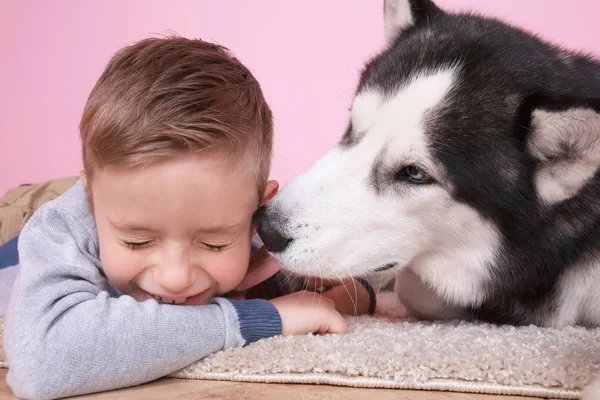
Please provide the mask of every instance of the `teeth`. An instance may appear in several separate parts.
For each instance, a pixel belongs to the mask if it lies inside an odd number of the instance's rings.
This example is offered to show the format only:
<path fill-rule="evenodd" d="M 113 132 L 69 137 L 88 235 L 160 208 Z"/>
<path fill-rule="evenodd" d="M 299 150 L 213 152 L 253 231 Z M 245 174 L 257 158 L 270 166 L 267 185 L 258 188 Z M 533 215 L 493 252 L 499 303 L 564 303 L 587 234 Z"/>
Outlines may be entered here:
<path fill-rule="evenodd" d="M 153 295 L 153 297 L 158 301 L 167 304 L 180 304 L 184 303 L 187 299 L 187 297 L 185 298 L 177 299 L 173 300 L 158 296 L 159 295 Z"/>

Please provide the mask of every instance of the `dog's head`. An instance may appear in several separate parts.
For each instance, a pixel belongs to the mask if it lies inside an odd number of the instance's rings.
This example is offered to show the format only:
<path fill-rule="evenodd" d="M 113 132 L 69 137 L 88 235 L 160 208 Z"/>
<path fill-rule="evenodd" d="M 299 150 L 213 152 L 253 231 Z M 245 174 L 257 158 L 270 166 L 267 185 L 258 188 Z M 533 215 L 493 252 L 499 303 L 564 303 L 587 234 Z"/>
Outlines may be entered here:
<path fill-rule="evenodd" d="M 575 195 L 595 172 L 600 158 L 600 147 L 596 144 L 600 119 L 588 94 L 598 95 L 600 69 L 596 69 L 595 82 L 584 82 L 597 66 L 579 55 L 567 53 L 528 34 L 497 21 L 472 15 L 447 14 L 429 0 L 388 0 L 385 5 L 386 48 L 364 68 L 352 105 L 347 130 L 339 143 L 302 175 L 291 181 L 257 217 L 262 240 L 285 268 L 299 274 L 336 278 L 410 266 L 432 280 L 441 271 L 448 276 L 452 265 L 461 265 L 453 279 L 464 282 L 462 273 L 468 273 L 473 286 L 490 278 L 492 269 L 507 242 L 525 240 L 535 233 L 535 227 L 544 210 Z M 588 77 L 573 75 L 589 68 Z"/>

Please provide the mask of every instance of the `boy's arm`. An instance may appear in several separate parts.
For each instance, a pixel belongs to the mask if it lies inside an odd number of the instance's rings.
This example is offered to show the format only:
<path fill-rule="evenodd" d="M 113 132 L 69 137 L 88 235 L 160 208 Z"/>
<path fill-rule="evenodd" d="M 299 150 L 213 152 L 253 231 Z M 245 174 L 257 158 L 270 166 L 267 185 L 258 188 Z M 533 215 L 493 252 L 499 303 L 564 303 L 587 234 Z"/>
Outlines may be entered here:
<path fill-rule="evenodd" d="M 110 287 L 96 265 L 94 246 L 85 227 L 74 220 L 64 221 L 70 218 L 67 214 L 50 209 L 43 209 L 34 215 L 19 237 L 20 269 L 7 314 L 4 333 L 4 344 L 9 367 L 7 381 L 17 397 L 44 399 L 71 396 L 125 387 L 144 383 L 172 373 L 212 353 L 225 348 L 244 345 L 262 338 L 281 334 L 281 319 L 275 307 L 265 300 L 236 301 L 220 298 L 205 306 L 181 306 L 160 304 L 153 300 L 138 302 L 129 296 L 110 297 Z"/>
<path fill-rule="evenodd" d="M 332 300 L 337 311 L 344 315 L 352 315 L 373 314 L 376 306 L 376 293 L 366 278 L 349 278 L 342 280 L 326 280 L 318 278 L 307 279 L 301 276 L 297 276 L 287 271 L 282 270 L 271 257 L 258 236 L 253 239 L 253 252 L 250 263 L 249 272 L 244 280 L 238 288 L 244 290 L 230 294 L 235 298 L 241 292 L 245 298 L 257 299 L 255 298 L 271 299 L 302 290 L 315 291 Z"/>

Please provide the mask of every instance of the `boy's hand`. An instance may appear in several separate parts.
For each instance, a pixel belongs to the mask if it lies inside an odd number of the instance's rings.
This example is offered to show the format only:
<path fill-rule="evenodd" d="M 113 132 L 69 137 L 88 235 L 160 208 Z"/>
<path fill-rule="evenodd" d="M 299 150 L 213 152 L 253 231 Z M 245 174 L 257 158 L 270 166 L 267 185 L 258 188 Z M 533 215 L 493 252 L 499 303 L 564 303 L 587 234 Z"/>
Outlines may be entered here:
<path fill-rule="evenodd" d="M 317 278 L 312 278 L 307 283 L 307 290 L 311 291 L 315 291 L 319 293 L 324 297 L 331 299 L 335 303 L 335 307 L 337 311 L 344 315 L 358 315 L 367 314 L 371 306 L 371 299 L 368 291 L 357 279 L 349 278 L 342 280 L 325 280 Z"/>
<path fill-rule="evenodd" d="M 324 297 L 329 298 L 334 301 L 336 310 L 344 315 L 353 315 L 355 316 L 369 313 L 369 311 L 371 300 L 369 293 L 365 287 L 354 279 L 348 279 L 341 284 L 335 285 L 321 293 Z"/>
<path fill-rule="evenodd" d="M 310 333 L 344 333 L 348 330 L 346 322 L 340 313 L 336 310 L 334 301 L 317 293 L 308 291 L 299 291 L 270 300 L 279 312 L 282 323 L 282 333 L 284 336 L 299 335 Z"/>

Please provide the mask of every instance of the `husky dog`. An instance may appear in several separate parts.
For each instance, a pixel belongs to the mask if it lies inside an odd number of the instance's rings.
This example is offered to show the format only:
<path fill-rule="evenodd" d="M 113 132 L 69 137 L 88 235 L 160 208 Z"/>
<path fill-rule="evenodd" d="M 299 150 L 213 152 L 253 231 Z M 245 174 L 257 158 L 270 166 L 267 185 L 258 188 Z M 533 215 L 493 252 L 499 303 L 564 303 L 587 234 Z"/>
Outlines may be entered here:
<path fill-rule="evenodd" d="M 501 21 L 477 15 L 447 13 L 428 0 L 388 0 L 384 7 L 386 47 L 364 67 L 353 101 L 347 129 L 339 143 L 312 166 L 285 186 L 278 196 L 257 214 L 258 232 L 269 250 L 289 272 L 332 279 L 365 275 L 378 271 L 395 272 L 397 295 L 415 316 L 426 319 L 469 318 L 508 324 L 536 324 L 541 326 L 600 325 L 600 74 L 600 63 L 589 55 L 568 51 Z"/>
<path fill-rule="evenodd" d="M 364 67 L 355 95 L 346 132 L 339 143 L 305 172 L 291 181 L 256 217 L 259 234 L 274 257 L 291 273 L 336 279 L 385 271 L 396 275 L 396 294 L 413 316 L 424 319 L 469 318 L 504 324 L 535 324 L 541 326 L 600 325 L 600 65 L 591 55 L 568 51 L 498 20 L 470 14 L 445 12 L 429 0 L 388 0 L 384 7 L 386 47 Z"/>

